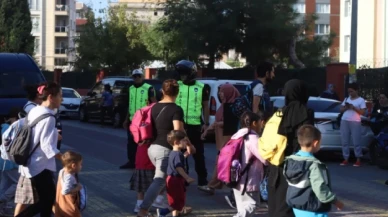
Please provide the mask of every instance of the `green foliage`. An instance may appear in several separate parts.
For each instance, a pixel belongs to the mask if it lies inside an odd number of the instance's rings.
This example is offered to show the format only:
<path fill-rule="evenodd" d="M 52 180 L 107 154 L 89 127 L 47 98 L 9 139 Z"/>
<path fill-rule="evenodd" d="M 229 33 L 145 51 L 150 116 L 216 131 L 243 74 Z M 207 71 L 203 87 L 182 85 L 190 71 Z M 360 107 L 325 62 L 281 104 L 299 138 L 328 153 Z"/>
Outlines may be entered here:
<path fill-rule="evenodd" d="M 79 45 L 77 49 L 78 53 L 76 64 L 76 69 L 97 70 L 103 68 L 107 68 L 110 70 L 110 74 L 120 74 L 139 67 L 145 60 L 149 59 L 150 55 L 143 43 L 142 44 L 141 36 L 145 30 L 145 25 L 136 19 L 136 14 L 126 15 L 126 8 L 123 6 L 115 8 L 111 8 L 108 13 L 108 18 L 106 21 L 101 19 L 95 19 L 93 13 L 87 14 L 88 20 L 84 27 L 84 31 L 76 41 Z"/>
<path fill-rule="evenodd" d="M 34 50 L 34 38 L 31 34 L 32 26 L 29 8 L 27 0 L 1 0 L 0 3 L 0 52 L 10 52 L 27 53 L 32 55 Z"/>

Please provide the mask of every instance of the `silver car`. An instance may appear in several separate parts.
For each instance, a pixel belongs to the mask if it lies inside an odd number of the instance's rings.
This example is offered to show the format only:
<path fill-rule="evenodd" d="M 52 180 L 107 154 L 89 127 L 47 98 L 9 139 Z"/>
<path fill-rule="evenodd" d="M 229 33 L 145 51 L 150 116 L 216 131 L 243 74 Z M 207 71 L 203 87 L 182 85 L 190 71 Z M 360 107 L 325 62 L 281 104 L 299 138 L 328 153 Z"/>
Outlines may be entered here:
<path fill-rule="evenodd" d="M 340 112 L 341 101 L 339 101 L 317 97 L 310 97 L 308 103 L 308 108 L 315 110 L 315 126 L 322 132 L 321 150 L 326 151 L 338 151 L 342 150 L 341 141 L 341 137 L 339 127 L 337 123 L 337 118 Z M 369 126 L 366 125 L 362 127 L 362 137 L 361 144 L 364 150 L 367 150 L 370 143 L 373 139 L 374 135 L 372 131 Z M 271 97 L 271 101 L 273 101 L 275 108 L 280 108 L 284 106 L 285 102 L 284 96 L 277 96 L 275 97 Z M 352 147 L 352 141 L 350 141 L 351 149 Z M 362 117 L 363 121 L 367 118 Z"/>

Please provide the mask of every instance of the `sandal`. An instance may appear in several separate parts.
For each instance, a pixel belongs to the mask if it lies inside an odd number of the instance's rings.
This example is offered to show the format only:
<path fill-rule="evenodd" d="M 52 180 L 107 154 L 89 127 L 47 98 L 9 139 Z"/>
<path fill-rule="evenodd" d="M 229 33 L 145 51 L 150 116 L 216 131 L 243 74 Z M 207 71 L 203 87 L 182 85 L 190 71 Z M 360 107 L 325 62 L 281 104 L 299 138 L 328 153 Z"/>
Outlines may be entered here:
<path fill-rule="evenodd" d="M 180 212 L 180 215 L 184 216 L 189 214 L 193 211 L 192 207 L 185 206 Z"/>
<path fill-rule="evenodd" d="M 214 195 L 215 191 L 215 189 L 208 186 L 200 186 L 196 187 L 201 191 L 207 193 L 211 195 Z"/>

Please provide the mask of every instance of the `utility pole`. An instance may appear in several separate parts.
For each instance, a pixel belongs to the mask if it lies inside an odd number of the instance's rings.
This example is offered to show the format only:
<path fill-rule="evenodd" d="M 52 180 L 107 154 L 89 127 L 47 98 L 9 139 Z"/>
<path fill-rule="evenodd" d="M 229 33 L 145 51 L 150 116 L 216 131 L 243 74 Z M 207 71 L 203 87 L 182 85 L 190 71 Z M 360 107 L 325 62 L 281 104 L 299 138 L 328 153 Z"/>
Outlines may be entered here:
<path fill-rule="evenodd" d="M 357 41 L 358 21 L 358 0 L 352 0 L 351 5 L 352 9 L 351 20 L 351 30 L 350 57 L 349 73 L 350 73 L 349 79 L 349 83 L 356 82 L 357 80 L 356 72 L 357 62 Z"/>

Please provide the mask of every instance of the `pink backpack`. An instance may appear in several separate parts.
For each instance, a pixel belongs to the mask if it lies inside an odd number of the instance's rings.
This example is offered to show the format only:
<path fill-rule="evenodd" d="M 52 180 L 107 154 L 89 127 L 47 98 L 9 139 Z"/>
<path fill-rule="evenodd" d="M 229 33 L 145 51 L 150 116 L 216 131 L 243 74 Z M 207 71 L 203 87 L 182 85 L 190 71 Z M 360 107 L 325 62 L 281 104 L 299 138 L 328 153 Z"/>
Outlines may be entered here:
<path fill-rule="evenodd" d="M 221 150 L 218 158 L 217 169 L 217 176 L 220 181 L 224 183 L 231 188 L 236 188 L 242 176 L 249 171 L 250 167 L 254 160 L 253 156 L 249 161 L 245 168 L 241 168 L 242 152 L 243 154 L 244 142 L 249 134 L 246 135 L 237 139 L 230 139 Z M 248 180 L 248 176 L 246 176 L 245 185 L 243 191 L 243 195 L 246 190 L 246 185 Z"/>
<path fill-rule="evenodd" d="M 152 117 L 151 113 L 152 107 L 156 104 L 154 103 L 151 104 L 140 109 L 136 111 L 132 119 L 131 125 L 130 125 L 129 129 L 133 136 L 135 142 L 139 145 L 150 143 L 154 139 L 154 135 L 152 121 Z M 157 119 L 167 106 L 165 106 L 160 112 L 157 117 L 156 119 Z"/>

